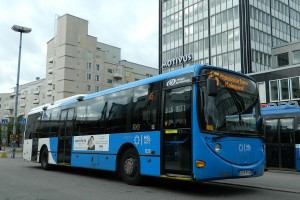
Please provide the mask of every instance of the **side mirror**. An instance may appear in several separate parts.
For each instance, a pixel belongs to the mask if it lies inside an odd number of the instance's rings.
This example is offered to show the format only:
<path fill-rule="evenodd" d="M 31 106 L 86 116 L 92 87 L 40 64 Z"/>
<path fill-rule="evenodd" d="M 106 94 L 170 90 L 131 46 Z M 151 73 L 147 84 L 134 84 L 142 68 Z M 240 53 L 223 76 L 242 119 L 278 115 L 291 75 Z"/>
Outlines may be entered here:
<path fill-rule="evenodd" d="M 207 92 L 208 96 L 213 96 L 213 97 L 217 96 L 217 84 L 215 79 L 209 78 L 207 80 Z"/>

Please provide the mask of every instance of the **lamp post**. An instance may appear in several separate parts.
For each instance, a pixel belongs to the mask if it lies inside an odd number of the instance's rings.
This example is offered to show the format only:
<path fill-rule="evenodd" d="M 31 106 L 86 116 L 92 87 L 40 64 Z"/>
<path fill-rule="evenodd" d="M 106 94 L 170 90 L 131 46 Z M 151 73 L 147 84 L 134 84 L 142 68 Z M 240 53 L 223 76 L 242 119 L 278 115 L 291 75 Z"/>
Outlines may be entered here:
<path fill-rule="evenodd" d="M 21 27 L 23 26 L 14 25 L 11 29 L 15 31 L 20 33 L 19 53 L 18 62 L 17 80 L 16 87 L 16 95 L 15 100 L 14 115 L 13 132 L 13 138 L 11 144 L 12 149 L 12 153 L 11 157 L 14 158 L 15 158 L 15 147 L 16 135 L 17 117 L 18 102 L 19 84 L 20 65 L 21 57 L 21 52 L 22 38 L 22 34 L 25 33 L 29 33 L 31 32 L 31 28 Z"/>

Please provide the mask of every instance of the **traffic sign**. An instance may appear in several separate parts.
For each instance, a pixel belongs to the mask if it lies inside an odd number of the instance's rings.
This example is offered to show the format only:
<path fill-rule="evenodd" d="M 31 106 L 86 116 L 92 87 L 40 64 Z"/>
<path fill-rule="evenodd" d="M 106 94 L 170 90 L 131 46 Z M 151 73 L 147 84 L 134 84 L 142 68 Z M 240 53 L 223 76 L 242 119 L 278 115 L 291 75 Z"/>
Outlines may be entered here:
<path fill-rule="evenodd" d="M 2 119 L 2 123 L 3 125 L 7 125 L 8 123 L 8 119 Z"/>
<path fill-rule="evenodd" d="M 26 124 L 26 118 L 20 118 L 20 124 Z"/>

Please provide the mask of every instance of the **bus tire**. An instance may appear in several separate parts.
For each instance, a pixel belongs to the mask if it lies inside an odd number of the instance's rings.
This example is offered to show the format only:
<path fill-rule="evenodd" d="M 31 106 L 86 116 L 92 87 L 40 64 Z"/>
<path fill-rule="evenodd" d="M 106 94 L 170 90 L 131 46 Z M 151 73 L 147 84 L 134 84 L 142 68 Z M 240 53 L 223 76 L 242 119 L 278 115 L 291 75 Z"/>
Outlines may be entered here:
<path fill-rule="evenodd" d="M 51 167 L 50 166 L 48 162 L 49 158 L 48 150 L 46 146 L 45 149 L 44 147 L 41 153 L 41 165 L 42 169 L 47 170 Z"/>
<path fill-rule="evenodd" d="M 125 182 L 130 185 L 140 185 L 141 183 L 142 178 L 140 172 L 140 161 L 138 153 L 134 148 L 129 148 L 131 149 L 128 149 L 123 153 L 120 164 L 120 174 L 124 182 Z"/>

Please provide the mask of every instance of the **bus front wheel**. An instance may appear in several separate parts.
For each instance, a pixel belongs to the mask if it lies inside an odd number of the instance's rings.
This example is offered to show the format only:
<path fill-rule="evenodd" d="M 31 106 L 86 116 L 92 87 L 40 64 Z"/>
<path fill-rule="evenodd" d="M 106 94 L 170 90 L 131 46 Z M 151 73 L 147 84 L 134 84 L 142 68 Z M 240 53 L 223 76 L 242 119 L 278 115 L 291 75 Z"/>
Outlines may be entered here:
<path fill-rule="evenodd" d="M 125 182 L 130 185 L 137 185 L 141 184 L 141 180 L 142 178 L 140 172 L 140 161 L 139 156 L 136 150 L 132 148 L 126 150 L 122 156 L 120 164 L 120 172 L 121 176 L 124 181 Z"/>
<path fill-rule="evenodd" d="M 47 170 L 51 167 L 50 166 L 48 162 L 48 156 L 49 158 L 48 154 L 48 150 L 47 148 L 43 148 L 42 152 L 41 153 L 41 165 L 42 169 Z"/>

